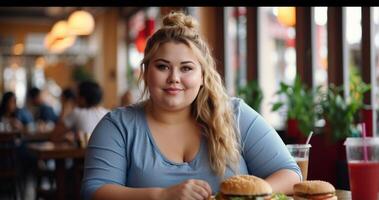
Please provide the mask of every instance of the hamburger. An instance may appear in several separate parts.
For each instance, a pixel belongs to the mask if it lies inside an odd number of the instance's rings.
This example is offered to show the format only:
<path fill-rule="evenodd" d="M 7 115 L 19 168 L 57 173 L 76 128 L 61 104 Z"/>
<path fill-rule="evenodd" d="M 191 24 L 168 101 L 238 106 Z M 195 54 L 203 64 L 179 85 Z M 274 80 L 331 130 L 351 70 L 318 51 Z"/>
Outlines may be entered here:
<path fill-rule="evenodd" d="M 318 180 L 313 180 L 311 181 L 305 181 L 298 183 L 293 186 L 294 198 L 294 200 L 337 200 L 337 198 L 335 194 L 335 189 L 333 185 L 327 182 Z"/>
<path fill-rule="evenodd" d="M 272 189 L 270 185 L 264 180 L 258 177 L 250 175 L 237 175 L 228 178 L 222 181 L 220 185 L 220 192 L 216 195 L 216 199 L 219 200 L 270 200 L 272 193 Z"/>

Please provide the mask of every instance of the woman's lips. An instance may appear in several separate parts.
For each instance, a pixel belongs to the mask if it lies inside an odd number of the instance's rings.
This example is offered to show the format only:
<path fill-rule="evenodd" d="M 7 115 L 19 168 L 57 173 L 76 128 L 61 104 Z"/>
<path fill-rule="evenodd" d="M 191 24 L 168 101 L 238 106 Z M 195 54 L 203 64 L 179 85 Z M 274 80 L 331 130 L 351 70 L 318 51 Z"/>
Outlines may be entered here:
<path fill-rule="evenodd" d="M 182 91 L 182 89 L 178 88 L 168 88 L 164 89 L 165 92 L 171 95 L 175 95 Z"/>

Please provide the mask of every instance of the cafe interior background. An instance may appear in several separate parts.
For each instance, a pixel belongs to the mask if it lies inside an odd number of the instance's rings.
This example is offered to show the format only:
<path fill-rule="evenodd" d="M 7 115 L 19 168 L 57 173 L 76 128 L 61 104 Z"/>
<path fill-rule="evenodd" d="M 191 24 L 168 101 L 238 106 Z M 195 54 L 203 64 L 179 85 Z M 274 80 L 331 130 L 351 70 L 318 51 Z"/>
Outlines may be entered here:
<path fill-rule="evenodd" d="M 138 101 L 140 92 L 137 81 L 140 63 L 147 38 L 160 27 L 159 18 L 173 10 L 181 10 L 194 16 L 199 20 L 201 33 L 209 44 L 218 63 L 217 68 L 223 79 L 229 95 L 241 97 L 261 114 L 278 132 L 286 144 L 304 142 L 310 131 L 314 131 L 311 144 L 308 179 L 319 179 L 329 181 L 337 188 L 349 190 L 344 148 L 342 144 L 346 136 L 359 135 L 362 131 L 360 124 L 365 122 L 367 135 L 376 136 L 378 131 L 377 122 L 377 109 L 379 102 L 378 82 L 379 76 L 379 9 L 375 7 L 108 7 L 0 7 L 0 94 L 12 90 L 17 96 L 17 106 L 25 106 L 27 90 L 33 86 L 43 90 L 45 101 L 53 107 L 57 114 L 61 111 L 60 98 L 63 88 L 72 87 L 81 80 L 92 79 L 98 82 L 104 91 L 103 106 L 109 109 L 121 106 L 121 98 L 126 91 L 132 91 L 134 102 Z M 25 199 L 33 199 L 36 193 L 34 179 L 24 177 L 21 181 L 26 186 L 23 191 Z M 1 179 L 1 185 L 8 184 Z"/>

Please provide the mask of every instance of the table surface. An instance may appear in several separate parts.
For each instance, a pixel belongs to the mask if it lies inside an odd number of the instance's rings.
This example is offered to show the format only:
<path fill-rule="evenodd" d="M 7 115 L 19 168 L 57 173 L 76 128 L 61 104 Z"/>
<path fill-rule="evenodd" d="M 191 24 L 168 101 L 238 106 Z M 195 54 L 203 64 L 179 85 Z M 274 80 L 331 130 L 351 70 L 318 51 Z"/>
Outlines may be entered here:
<path fill-rule="evenodd" d="M 85 148 L 76 147 L 75 145 L 67 143 L 55 143 L 51 142 L 46 142 L 29 144 L 28 146 L 31 151 L 37 155 L 39 159 L 55 159 L 74 158 L 84 158 L 85 154 Z"/>
<path fill-rule="evenodd" d="M 351 191 L 343 190 L 336 190 L 336 196 L 337 196 L 339 200 L 351 200 Z"/>

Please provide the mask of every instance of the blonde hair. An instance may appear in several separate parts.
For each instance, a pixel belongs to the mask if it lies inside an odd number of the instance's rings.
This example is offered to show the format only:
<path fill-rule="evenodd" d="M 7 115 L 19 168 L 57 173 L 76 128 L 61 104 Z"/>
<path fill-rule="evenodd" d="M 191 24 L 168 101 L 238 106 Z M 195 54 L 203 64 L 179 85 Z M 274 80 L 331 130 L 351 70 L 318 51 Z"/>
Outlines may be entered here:
<path fill-rule="evenodd" d="M 185 44 L 192 49 L 198 58 L 201 65 L 203 76 L 203 85 L 200 89 L 197 97 L 192 104 L 192 114 L 203 129 L 204 133 L 207 138 L 209 161 L 212 169 L 218 176 L 223 176 L 228 165 L 234 172 L 238 172 L 239 157 L 240 153 L 239 148 L 239 135 L 235 126 L 235 121 L 231 105 L 227 94 L 219 74 L 216 70 L 215 62 L 206 43 L 200 38 L 195 19 L 180 12 L 172 12 L 163 18 L 163 26 L 148 39 L 144 53 L 144 57 L 141 64 L 141 73 L 139 81 L 144 78 L 144 86 L 143 95 L 148 95 L 146 77 L 149 63 L 152 57 L 162 44 L 169 42 L 177 42 Z"/>

